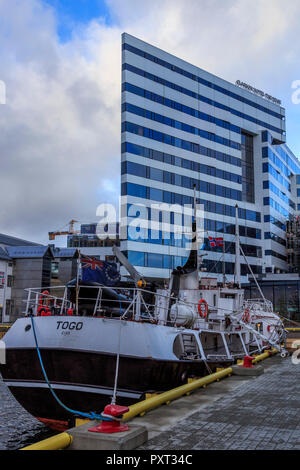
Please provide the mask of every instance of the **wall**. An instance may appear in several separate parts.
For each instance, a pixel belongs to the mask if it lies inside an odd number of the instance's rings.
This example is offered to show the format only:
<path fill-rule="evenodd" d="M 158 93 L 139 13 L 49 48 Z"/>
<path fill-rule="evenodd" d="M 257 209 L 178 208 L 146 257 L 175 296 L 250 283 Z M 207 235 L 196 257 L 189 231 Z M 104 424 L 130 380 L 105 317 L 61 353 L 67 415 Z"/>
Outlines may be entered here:
<path fill-rule="evenodd" d="M 4 260 L 0 260 L 0 272 L 4 272 L 4 287 L 0 289 L 0 308 L 2 308 L 2 316 L 0 313 L 0 322 L 4 323 L 10 321 L 8 312 L 6 310 L 6 302 L 11 300 L 11 288 L 7 286 L 7 282 L 8 276 L 12 276 L 12 267 L 8 265 L 10 264 L 9 262 Z"/>

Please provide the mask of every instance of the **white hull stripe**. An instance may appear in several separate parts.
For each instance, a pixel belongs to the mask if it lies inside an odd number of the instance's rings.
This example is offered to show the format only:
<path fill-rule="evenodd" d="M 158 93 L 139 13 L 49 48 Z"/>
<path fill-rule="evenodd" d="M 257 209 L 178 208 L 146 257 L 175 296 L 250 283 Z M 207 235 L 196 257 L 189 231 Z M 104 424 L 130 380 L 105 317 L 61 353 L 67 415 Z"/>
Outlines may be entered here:
<path fill-rule="evenodd" d="M 51 387 L 56 390 L 63 390 L 79 392 L 94 393 L 101 395 L 105 395 L 112 396 L 113 390 L 108 388 L 96 387 L 83 386 L 77 385 L 51 384 Z M 35 388 L 43 388 L 45 389 L 50 387 L 45 383 L 33 382 L 11 381 L 5 381 L 4 379 L 5 384 L 9 387 Z M 140 397 L 143 392 L 136 392 L 118 391 L 117 395 L 121 397 L 130 398 L 136 399 Z"/>

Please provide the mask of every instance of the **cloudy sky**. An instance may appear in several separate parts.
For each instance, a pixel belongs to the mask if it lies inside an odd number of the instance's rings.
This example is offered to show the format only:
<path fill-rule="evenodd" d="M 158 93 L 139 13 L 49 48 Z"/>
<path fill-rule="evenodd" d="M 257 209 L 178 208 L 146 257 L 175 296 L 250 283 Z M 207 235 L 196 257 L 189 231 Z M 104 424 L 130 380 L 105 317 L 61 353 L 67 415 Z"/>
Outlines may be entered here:
<path fill-rule="evenodd" d="M 215 0 L 0 0 L 0 78 L 6 85 L 6 105 L 0 104 L 0 182 L 1 194 L 0 217 L 0 232 L 46 243 L 48 231 L 62 228 L 72 217 L 83 222 L 96 221 L 96 207 L 102 202 L 115 202 L 119 194 L 120 178 L 120 129 L 121 33 L 125 31 L 232 82 L 241 79 L 281 99 L 287 110 L 288 145 L 300 157 L 300 105 L 292 102 L 293 82 L 300 79 L 300 0 Z"/>

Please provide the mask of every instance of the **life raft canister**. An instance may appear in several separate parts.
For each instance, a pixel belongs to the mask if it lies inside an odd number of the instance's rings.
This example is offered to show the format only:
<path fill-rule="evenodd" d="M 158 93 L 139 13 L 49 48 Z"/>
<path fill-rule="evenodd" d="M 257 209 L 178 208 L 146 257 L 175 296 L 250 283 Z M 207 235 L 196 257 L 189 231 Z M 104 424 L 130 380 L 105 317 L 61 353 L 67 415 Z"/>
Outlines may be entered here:
<path fill-rule="evenodd" d="M 198 312 L 201 318 L 206 318 L 208 314 L 208 305 L 205 299 L 200 299 L 198 303 Z"/>

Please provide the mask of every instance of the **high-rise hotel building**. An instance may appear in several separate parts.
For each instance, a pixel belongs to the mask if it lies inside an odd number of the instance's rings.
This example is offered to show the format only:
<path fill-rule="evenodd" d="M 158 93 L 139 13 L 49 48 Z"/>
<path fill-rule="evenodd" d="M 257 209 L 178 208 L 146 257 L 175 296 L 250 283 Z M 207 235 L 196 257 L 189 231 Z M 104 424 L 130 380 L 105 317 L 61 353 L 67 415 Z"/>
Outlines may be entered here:
<path fill-rule="evenodd" d="M 203 265 L 209 273 L 222 274 L 222 247 L 211 248 L 208 237 L 223 237 L 225 241 L 225 268 L 229 280 L 234 273 L 235 234 L 235 207 L 238 203 L 239 228 L 241 244 L 254 273 L 273 272 L 287 272 L 286 227 L 287 220 L 298 210 L 297 187 L 300 162 L 286 145 L 285 110 L 277 100 L 265 97 L 224 80 L 132 36 L 124 32 L 122 36 L 122 130 L 121 195 L 125 198 L 129 220 L 134 220 L 134 216 L 141 216 L 134 207 L 138 204 L 147 206 L 147 215 L 141 210 L 145 218 L 154 216 L 151 212 L 152 204 L 193 204 L 195 186 L 197 200 L 204 206 L 204 243 L 202 249 L 205 254 Z M 146 276 L 157 278 L 168 278 L 171 270 L 185 262 L 188 253 L 184 240 L 174 236 L 175 213 L 170 213 L 170 234 L 166 237 L 165 230 L 158 230 L 155 237 L 151 236 L 151 228 L 143 229 L 138 239 L 127 232 L 120 246 L 133 265 Z M 242 258 L 242 275 L 245 282 L 248 271 L 246 263 Z M 155 214 L 156 220 L 161 221 L 163 216 Z"/>

